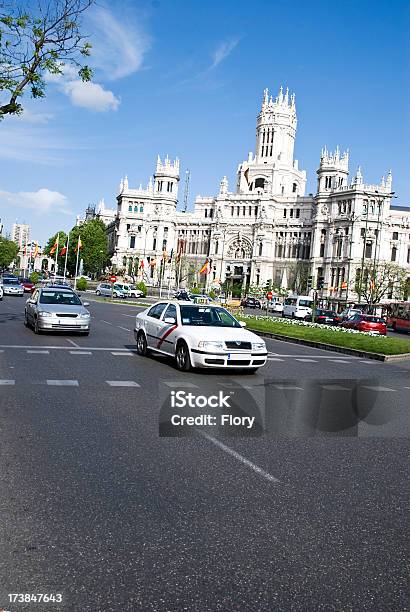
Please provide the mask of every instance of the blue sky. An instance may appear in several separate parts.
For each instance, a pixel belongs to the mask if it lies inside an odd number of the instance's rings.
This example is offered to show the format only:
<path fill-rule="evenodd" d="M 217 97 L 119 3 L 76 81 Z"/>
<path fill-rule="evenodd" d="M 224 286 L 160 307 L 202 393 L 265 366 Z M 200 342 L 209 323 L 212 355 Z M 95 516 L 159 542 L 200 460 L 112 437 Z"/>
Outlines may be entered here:
<path fill-rule="evenodd" d="M 350 173 L 360 164 L 366 183 L 375 183 L 392 168 L 396 204 L 410 205 L 409 164 L 409 115 L 410 5 L 407 0 L 379 1 L 362 0 L 318 1 L 255 0 L 251 3 L 238 0 L 154 0 L 150 2 L 115 1 L 101 3 L 88 14 L 85 25 L 94 48 L 90 62 L 96 70 L 93 85 L 83 86 L 70 71 L 63 80 L 49 82 L 46 100 L 25 100 L 27 111 L 21 118 L 6 118 L 0 125 L 0 215 L 7 231 L 15 220 L 31 224 L 33 238 L 44 242 L 56 229 L 69 229 L 88 204 L 104 198 L 107 206 L 114 207 L 119 180 L 127 173 L 131 187 L 145 184 L 154 170 L 157 154 L 180 158 L 182 174 L 187 167 L 191 170 L 190 208 L 196 195 L 214 195 L 221 179 L 225 173 L 233 190 L 237 165 L 254 149 L 255 123 L 265 86 L 275 95 L 281 84 L 296 93 L 298 125 L 295 156 L 308 175 L 307 193 L 315 191 L 317 167 L 322 146 L 350 148 Z"/>

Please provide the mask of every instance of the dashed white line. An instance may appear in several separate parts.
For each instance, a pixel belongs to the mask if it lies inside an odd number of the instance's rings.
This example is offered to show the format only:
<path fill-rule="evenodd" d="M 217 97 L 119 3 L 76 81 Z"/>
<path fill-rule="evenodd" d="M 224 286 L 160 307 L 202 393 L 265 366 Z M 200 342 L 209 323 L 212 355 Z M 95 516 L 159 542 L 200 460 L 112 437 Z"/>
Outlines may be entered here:
<path fill-rule="evenodd" d="M 29 354 L 49 354 L 49 350 L 27 350 L 26 352 Z"/>
<path fill-rule="evenodd" d="M 280 358 L 272 357 L 267 357 L 267 361 L 283 362 L 284 360 Z"/>
<path fill-rule="evenodd" d="M 198 386 L 192 383 L 183 381 L 179 382 L 175 381 L 164 381 L 164 384 L 169 387 L 174 388 L 182 387 L 191 388 L 198 388 Z"/>
<path fill-rule="evenodd" d="M 363 388 L 379 392 L 392 392 L 397 390 L 389 388 L 388 387 L 378 386 L 371 386 L 363 385 L 362 389 Z"/>
<path fill-rule="evenodd" d="M 70 354 L 77 355 L 92 355 L 92 352 L 90 351 L 72 350 L 70 350 Z"/>
<path fill-rule="evenodd" d="M 279 384 L 275 384 L 274 387 L 280 390 L 303 390 L 303 388 L 298 386 L 287 385 Z"/>
<path fill-rule="evenodd" d="M 316 363 L 318 362 L 314 359 L 306 358 L 296 358 L 296 361 L 310 363 Z"/>
<path fill-rule="evenodd" d="M 15 385 L 15 380 L 9 380 L 5 379 L 1 380 L 0 378 L 0 385 Z"/>
<path fill-rule="evenodd" d="M 331 359 L 330 361 L 334 363 L 341 363 L 346 364 L 350 363 L 349 361 L 340 359 Z"/>
<path fill-rule="evenodd" d="M 131 329 L 120 326 L 117 326 L 117 328 L 127 331 L 130 331 L 128 332 L 132 331 Z"/>
<path fill-rule="evenodd" d="M 112 326 L 113 324 L 113 323 L 103 320 L 100 321 L 102 322 Z"/>
<path fill-rule="evenodd" d="M 112 351 L 111 354 L 115 356 L 133 356 L 134 353 L 130 351 L 126 352 L 122 351 L 123 352 L 117 351 Z"/>
<path fill-rule="evenodd" d="M 267 480 L 271 482 L 280 483 L 279 479 L 278 479 L 238 453 L 218 440 L 209 435 L 204 432 L 200 431 L 201 435 L 213 444 L 242 463 Z"/>
<path fill-rule="evenodd" d="M 79 386 L 79 384 L 77 380 L 51 380 L 49 379 L 46 381 L 48 386 Z"/>
<path fill-rule="evenodd" d="M 322 388 L 329 391 L 350 391 L 351 389 L 351 388 L 340 385 L 335 384 L 333 385 L 322 385 Z"/>
<path fill-rule="evenodd" d="M 116 387 L 140 387 L 140 385 L 134 381 L 106 381 L 106 382 L 109 386 Z"/>

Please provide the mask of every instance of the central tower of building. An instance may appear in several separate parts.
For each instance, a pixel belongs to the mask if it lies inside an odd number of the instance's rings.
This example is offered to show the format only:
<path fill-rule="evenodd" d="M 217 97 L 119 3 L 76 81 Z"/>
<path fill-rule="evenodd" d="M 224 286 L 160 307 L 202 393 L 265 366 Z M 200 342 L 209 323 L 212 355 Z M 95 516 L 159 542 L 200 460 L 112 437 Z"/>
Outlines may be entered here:
<path fill-rule="evenodd" d="M 257 118 L 256 129 L 256 146 L 255 155 L 249 153 L 248 160 L 240 165 L 238 169 L 238 192 L 243 193 L 251 192 L 290 197 L 303 196 L 305 191 L 306 173 L 298 169 L 298 161 L 293 159 L 297 122 L 295 99 L 295 94 L 289 95 L 288 89 L 283 93 L 282 87 L 274 100 L 266 88 L 264 91 L 261 109 Z"/>

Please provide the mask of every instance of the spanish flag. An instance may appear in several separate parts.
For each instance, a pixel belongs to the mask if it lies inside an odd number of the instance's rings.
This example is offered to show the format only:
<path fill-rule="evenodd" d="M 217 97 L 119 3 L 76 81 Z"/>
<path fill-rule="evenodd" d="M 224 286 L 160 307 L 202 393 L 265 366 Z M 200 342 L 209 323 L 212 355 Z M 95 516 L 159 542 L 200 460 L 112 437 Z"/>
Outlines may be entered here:
<path fill-rule="evenodd" d="M 39 246 L 38 242 L 35 242 L 35 247 L 33 256 L 34 260 L 37 256 L 39 252 Z"/>
<path fill-rule="evenodd" d="M 210 264 L 209 259 L 206 259 L 205 263 L 204 264 L 199 271 L 199 274 L 209 274 L 210 270 Z"/>
<path fill-rule="evenodd" d="M 78 242 L 76 247 L 75 248 L 75 252 L 79 251 L 82 247 L 82 243 L 80 235 L 78 238 Z"/>
<path fill-rule="evenodd" d="M 51 255 L 55 253 L 58 248 L 58 237 L 59 239 L 58 234 L 55 242 L 51 249 L 50 248 L 50 253 Z"/>
<path fill-rule="evenodd" d="M 60 256 L 62 256 L 66 254 L 67 250 L 67 245 L 68 244 L 64 245 L 62 249 L 60 251 Z"/>

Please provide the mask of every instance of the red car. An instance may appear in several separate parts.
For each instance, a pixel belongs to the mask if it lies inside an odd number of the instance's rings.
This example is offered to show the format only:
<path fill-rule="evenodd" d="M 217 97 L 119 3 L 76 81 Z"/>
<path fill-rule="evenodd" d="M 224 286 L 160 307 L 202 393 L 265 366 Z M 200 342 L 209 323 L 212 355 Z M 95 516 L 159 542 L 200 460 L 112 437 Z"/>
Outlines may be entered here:
<path fill-rule="evenodd" d="M 19 280 L 22 285 L 23 285 L 25 293 L 26 292 L 33 292 L 34 287 L 35 289 L 35 284 L 30 281 L 29 279 L 21 277 L 19 277 Z"/>
<path fill-rule="evenodd" d="M 387 331 L 387 327 L 386 323 L 384 319 L 380 317 L 361 313 L 362 314 L 356 314 L 351 318 L 344 321 L 341 325 L 342 327 L 354 329 L 364 332 L 375 332 L 381 335 L 386 335 Z"/>

